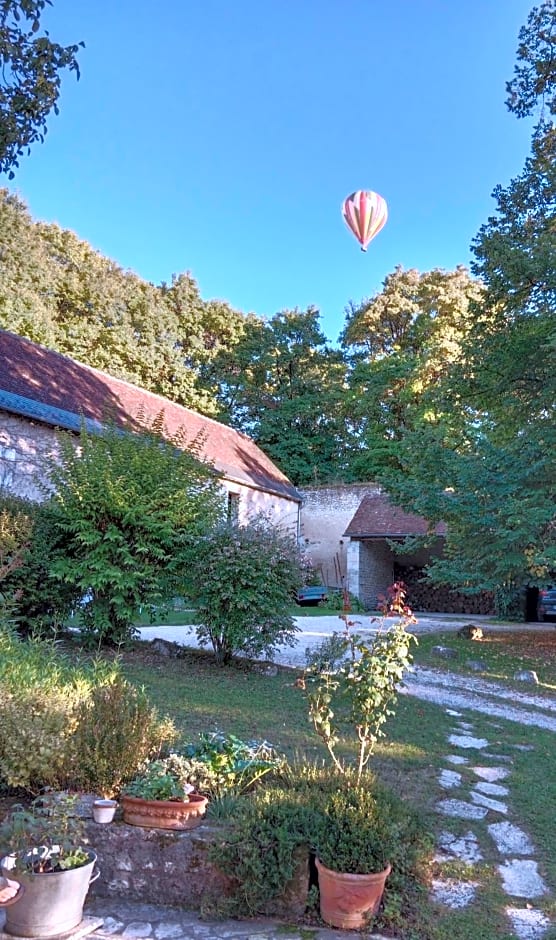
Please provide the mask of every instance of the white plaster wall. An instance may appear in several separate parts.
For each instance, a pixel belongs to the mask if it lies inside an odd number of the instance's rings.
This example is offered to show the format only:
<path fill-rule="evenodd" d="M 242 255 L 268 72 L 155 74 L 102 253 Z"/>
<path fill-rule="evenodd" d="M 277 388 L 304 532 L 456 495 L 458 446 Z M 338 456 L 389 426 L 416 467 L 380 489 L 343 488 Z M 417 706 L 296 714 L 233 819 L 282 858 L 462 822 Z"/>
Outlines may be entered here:
<path fill-rule="evenodd" d="M 341 588 L 342 578 L 346 578 L 348 569 L 347 550 L 348 540 L 342 536 L 360 504 L 364 496 L 380 494 L 380 488 L 375 484 L 360 483 L 323 486 L 302 489 L 303 503 L 301 513 L 301 542 L 313 564 L 320 573 L 324 584 L 333 588 Z"/>

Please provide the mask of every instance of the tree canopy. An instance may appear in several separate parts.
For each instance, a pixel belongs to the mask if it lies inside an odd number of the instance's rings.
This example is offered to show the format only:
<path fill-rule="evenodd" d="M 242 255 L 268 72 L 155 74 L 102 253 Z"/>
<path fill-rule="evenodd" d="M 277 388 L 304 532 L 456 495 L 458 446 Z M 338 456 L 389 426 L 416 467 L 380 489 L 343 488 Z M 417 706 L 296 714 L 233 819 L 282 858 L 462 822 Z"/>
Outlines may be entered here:
<path fill-rule="evenodd" d="M 81 43 L 64 46 L 52 41 L 47 31 L 41 32 L 41 16 L 46 6 L 51 4 L 51 0 L 0 0 L 0 172 L 7 172 L 10 179 L 14 176 L 13 167 L 19 166 L 19 158 L 25 153 L 29 153 L 32 144 L 43 140 L 47 130 L 47 118 L 53 110 L 57 114 L 61 82 L 61 73 L 65 68 L 75 72 L 79 79 L 79 69 L 76 57 Z"/>

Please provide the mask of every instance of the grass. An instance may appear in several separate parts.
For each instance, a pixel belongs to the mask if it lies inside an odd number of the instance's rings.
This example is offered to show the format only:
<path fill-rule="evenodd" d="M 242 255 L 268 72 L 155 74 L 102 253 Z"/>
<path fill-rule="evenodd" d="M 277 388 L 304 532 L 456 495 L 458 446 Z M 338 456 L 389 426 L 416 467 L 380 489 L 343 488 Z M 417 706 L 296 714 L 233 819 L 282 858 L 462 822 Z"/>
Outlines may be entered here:
<path fill-rule="evenodd" d="M 449 828 L 460 835 L 472 828 L 479 838 L 485 862 L 471 870 L 459 864 L 452 866 L 454 877 L 481 882 L 475 902 L 460 911 L 452 911 L 419 898 L 413 923 L 397 924 L 396 912 L 390 912 L 386 926 L 405 940 L 474 940 L 478 937 L 513 938 L 503 909 L 511 903 L 523 908 L 526 902 L 516 898 L 512 903 L 503 893 L 495 867 L 500 861 L 486 825 L 499 817 L 489 813 L 484 822 L 446 819 L 435 812 L 435 803 L 447 794 L 438 783 L 439 770 L 449 766 L 444 759 L 449 752 L 448 735 L 455 727 L 443 707 L 401 695 L 395 716 L 387 724 L 387 736 L 377 748 L 371 768 L 395 790 L 421 810 L 432 833 Z M 194 740 L 199 731 L 222 729 L 245 739 L 264 738 L 291 757 L 301 755 L 312 761 L 322 761 L 326 756 L 309 723 L 303 694 L 295 687 L 296 672 L 282 667 L 274 677 L 259 675 L 245 662 L 216 668 L 209 653 L 190 649 L 181 659 L 162 659 L 138 643 L 134 650 L 123 654 L 123 666 L 130 679 L 144 686 L 161 711 L 173 715 L 186 740 Z M 556 787 L 556 756 L 553 733 L 471 712 L 464 714 L 478 736 L 485 736 L 496 748 L 496 752 L 511 758 L 510 819 L 528 832 L 535 845 L 541 873 L 556 894 Z M 516 669 L 535 668 L 541 682 L 533 691 L 547 694 L 556 687 L 556 631 L 548 633 L 505 633 L 492 630 L 482 642 L 464 640 L 451 633 L 421 636 L 416 655 L 418 663 L 473 674 L 465 664 L 470 658 L 485 660 L 485 676 L 510 682 Z M 434 656 L 432 646 L 441 644 L 456 649 L 456 657 L 447 662 Z M 536 898 L 534 904 L 556 920 L 554 901 Z M 477 781 L 469 767 L 459 768 L 466 782 Z M 556 936 L 554 932 L 545 934 L 545 940 Z M 521 683 L 520 690 L 532 691 Z"/>

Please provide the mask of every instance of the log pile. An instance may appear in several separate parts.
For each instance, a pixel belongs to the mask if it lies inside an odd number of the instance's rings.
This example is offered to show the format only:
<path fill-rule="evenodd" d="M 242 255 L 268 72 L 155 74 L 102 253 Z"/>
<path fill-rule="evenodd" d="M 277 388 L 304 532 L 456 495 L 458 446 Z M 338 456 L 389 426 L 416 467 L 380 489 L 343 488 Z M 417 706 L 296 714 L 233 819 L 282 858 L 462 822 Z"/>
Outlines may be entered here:
<path fill-rule="evenodd" d="M 408 588 L 407 602 L 414 611 L 428 611 L 432 612 L 488 615 L 494 613 L 493 593 L 485 591 L 474 595 L 467 595 L 451 590 L 445 586 L 436 586 L 424 580 L 424 569 L 416 566 L 406 566 L 396 565 L 395 574 L 396 580 L 402 580 Z"/>

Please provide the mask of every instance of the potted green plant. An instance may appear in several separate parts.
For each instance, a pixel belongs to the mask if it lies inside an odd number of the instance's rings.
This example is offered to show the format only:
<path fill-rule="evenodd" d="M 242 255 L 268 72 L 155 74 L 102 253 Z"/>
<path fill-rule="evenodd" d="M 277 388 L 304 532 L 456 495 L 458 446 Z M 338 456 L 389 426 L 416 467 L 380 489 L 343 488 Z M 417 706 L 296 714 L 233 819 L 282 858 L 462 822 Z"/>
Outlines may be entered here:
<path fill-rule="evenodd" d="M 193 829 L 202 823 L 208 802 L 207 798 L 196 791 L 194 784 L 190 782 L 190 764 L 188 760 L 175 752 L 166 757 L 147 762 L 141 771 L 123 790 L 121 800 L 124 822 L 134 826 L 179 830 Z"/>
<path fill-rule="evenodd" d="M 399 825 L 385 795 L 361 785 L 347 785 L 328 796 L 321 811 L 315 840 L 316 862 L 319 884 L 321 917 L 328 923 L 342 929 L 359 929 L 366 926 L 370 917 L 375 915 L 379 907 L 395 850 L 394 842 L 401 836 Z"/>
<path fill-rule="evenodd" d="M 6 909 L 6 929 L 9 933 L 26 937 L 46 938 L 65 933 L 75 928 L 82 920 L 84 903 L 90 885 L 99 875 L 92 875 L 97 855 L 86 845 L 84 820 L 77 813 L 76 798 L 64 794 L 48 793 L 37 798 L 28 808 L 20 804 L 15 805 L 0 827 L 0 848 L 3 855 L 0 864 L 2 877 L 22 888 L 15 901 Z"/>

